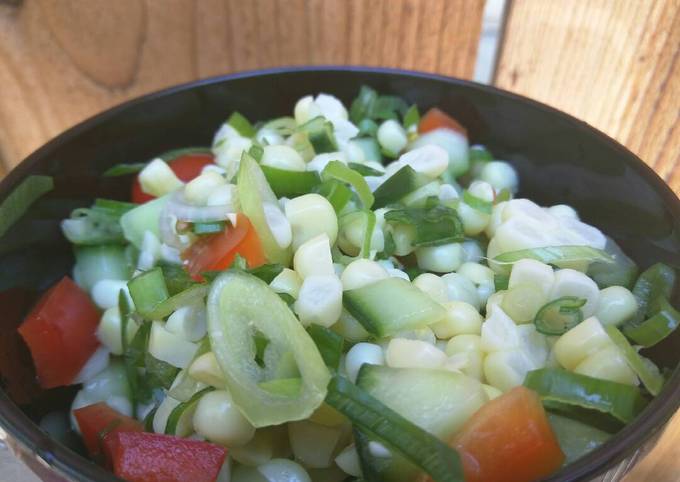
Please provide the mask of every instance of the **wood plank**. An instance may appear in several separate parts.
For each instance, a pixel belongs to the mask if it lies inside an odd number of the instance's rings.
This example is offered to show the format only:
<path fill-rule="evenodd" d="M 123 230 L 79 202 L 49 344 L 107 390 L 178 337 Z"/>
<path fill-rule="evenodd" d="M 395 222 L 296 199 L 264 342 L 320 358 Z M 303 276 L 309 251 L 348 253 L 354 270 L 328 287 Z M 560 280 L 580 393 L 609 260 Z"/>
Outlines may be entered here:
<path fill-rule="evenodd" d="M 285 65 L 320 64 L 353 64 L 413 68 L 467 78 L 472 76 L 481 23 L 484 0 L 215 0 L 40 0 L 25 0 L 14 7 L 0 4 L 0 174 L 59 132 L 93 114 L 130 98 L 171 85 L 204 77 L 242 70 Z"/>
<path fill-rule="evenodd" d="M 602 130 L 626 145 L 657 171 L 677 191 L 680 187 L 680 105 L 680 0 L 516 0 L 512 2 L 495 83 L 500 87 L 537 99 L 567 112 Z"/>

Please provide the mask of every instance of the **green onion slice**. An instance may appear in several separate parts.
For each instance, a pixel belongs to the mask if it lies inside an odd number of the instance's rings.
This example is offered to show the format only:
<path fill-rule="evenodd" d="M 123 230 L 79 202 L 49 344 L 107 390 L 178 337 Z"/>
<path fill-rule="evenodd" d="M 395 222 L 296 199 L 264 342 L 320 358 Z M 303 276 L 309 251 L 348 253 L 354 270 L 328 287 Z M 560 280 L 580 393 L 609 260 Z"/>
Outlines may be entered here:
<path fill-rule="evenodd" d="M 663 386 L 664 380 L 658 368 L 651 361 L 640 356 L 637 351 L 633 348 L 623 334 L 614 326 L 608 326 L 604 329 L 612 340 L 620 350 L 630 367 L 638 376 L 644 385 L 652 395 L 657 396 Z"/>
<path fill-rule="evenodd" d="M 635 283 L 632 291 L 636 298 L 638 303 L 638 311 L 633 319 L 627 323 L 627 326 L 633 325 L 634 326 L 642 322 L 647 315 L 654 314 L 649 311 L 651 303 L 662 297 L 670 300 L 676 279 L 676 274 L 674 269 L 662 263 L 657 263 L 644 271 L 640 275 Z"/>
<path fill-rule="evenodd" d="M 572 296 L 565 296 L 549 302 L 539 309 L 534 319 L 534 323 L 537 331 L 546 335 L 562 335 L 583 321 L 583 314 L 580 308 L 586 304 L 587 300 Z"/>
<path fill-rule="evenodd" d="M 415 226 L 416 232 L 416 238 L 413 246 L 435 246 L 464 241 L 464 231 L 462 222 L 454 209 L 438 204 L 432 207 L 411 207 L 400 209 L 393 209 L 385 214 L 385 221 L 397 224 L 406 224 Z"/>
<path fill-rule="evenodd" d="M 324 361 L 329 368 L 333 370 L 338 370 L 344 346 L 344 337 L 327 328 L 316 324 L 312 324 L 306 329 L 316 345 Z"/>
<path fill-rule="evenodd" d="M 370 209 L 374 202 L 374 197 L 367 183 L 361 174 L 351 169 L 339 161 L 330 161 L 324 169 L 321 175 L 323 180 L 335 179 L 351 185 L 365 209 Z"/>
<path fill-rule="evenodd" d="M 647 403 L 637 387 L 606 380 L 599 379 L 554 368 L 545 368 L 528 372 L 523 385 L 537 392 L 547 406 L 554 403 L 594 410 L 608 414 L 625 424 L 629 423 L 640 413 Z"/>
<path fill-rule="evenodd" d="M 403 119 L 403 126 L 406 131 L 413 126 L 417 127 L 420 121 L 420 116 L 419 111 L 417 105 L 413 104 L 408 109 L 405 113 Z"/>
<path fill-rule="evenodd" d="M 335 179 L 329 179 L 314 187 L 312 191 L 324 196 L 331 204 L 337 214 L 345 207 L 352 197 L 352 191 L 343 183 Z"/>
<path fill-rule="evenodd" d="M 469 206 L 476 210 L 485 214 L 491 214 L 493 206 L 493 202 L 489 202 L 482 199 L 472 194 L 466 189 L 463 194 L 463 201 Z"/>
<path fill-rule="evenodd" d="M 397 202 L 410 193 L 428 184 L 430 181 L 427 177 L 417 172 L 408 165 L 400 169 L 378 186 L 374 193 L 375 199 L 375 209 L 380 208 Z"/>
<path fill-rule="evenodd" d="M 255 129 L 247 118 L 235 110 L 230 116 L 226 122 L 237 131 L 240 135 L 244 137 L 251 138 L 255 136 Z"/>
<path fill-rule="evenodd" d="M 329 384 L 326 402 L 351 420 L 355 427 L 378 439 L 390 448 L 396 451 L 430 475 L 435 482 L 462 482 L 464 478 L 459 454 L 434 436 L 409 421 L 382 403 L 362 389 L 340 376 L 334 376 Z"/>
<path fill-rule="evenodd" d="M 495 292 L 496 292 L 509 289 L 509 275 L 497 274 L 495 274 L 494 277 Z"/>
<path fill-rule="evenodd" d="M 22 181 L 9 195 L 0 205 L 0 237 L 4 235 L 15 222 L 19 220 L 34 202 L 54 188 L 54 182 L 52 176 L 32 175 Z"/>
<path fill-rule="evenodd" d="M 169 163 L 178 158 L 185 155 L 212 155 L 212 150 L 207 147 L 186 147 L 167 151 L 153 158 L 159 158 L 165 162 Z M 144 163 L 140 163 L 118 164 L 113 166 L 105 171 L 102 175 L 104 177 L 115 177 L 137 173 L 144 169 L 148 162 Z"/>
<path fill-rule="evenodd" d="M 553 264 L 582 261 L 589 262 L 596 262 L 614 263 L 614 258 L 605 251 L 587 246 L 550 246 L 506 252 L 499 255 L 492 259 L 492 262 L 500 266 L 509 273 L 513 264 L 522 259 L 534 259 L 542 262 L 546 264 Z"/>
<path fill-rule="evenodd" d="M 667 337 L 676 329 L 680 323 L 680 313 L 672 307 L 664 297 L 659 297 L 653 305 L 657 313 L 638 325 L 630 324 L 624 325 L 623 330 L 626 335 L 635 342 L 645 347 L 651 347 Z"/>
<path fill-rule="evenodd" d="M 224 231 L 225 227 L 225 221 L 215 221 L 213 222 L 198 222 L 193 224 L 192 229 L 194 234 L 201 235 L 215 234 Z"/>
<path fill-rule="evenodd" d="M 348 163 L 348 167 L 364 176 L 382 176 L 384 173 L 371 167 L 364 164 L 351 162 Z"/>
<path fill-rule="evenodd" d="M 277 197 L 296 197 L 310 192 L 321 182 L 318 174 L 314 171 L 293 171 L 276 168 L 270 166 L 260 165 L 261 168 L 271 188 Z"/>
<path fill-rule="evenodd" d="M 171 412 L 167 419 L 165 430 L 165 434 L 171 435 L 175 435 L 177 431 L 177 426 L 182 416 L 189 410 L 194 409 L 197 404 L 204 395 L 214 390 L 214 387 L 206 387 L 197 392 L 188 400 L 177 405 Z"/>

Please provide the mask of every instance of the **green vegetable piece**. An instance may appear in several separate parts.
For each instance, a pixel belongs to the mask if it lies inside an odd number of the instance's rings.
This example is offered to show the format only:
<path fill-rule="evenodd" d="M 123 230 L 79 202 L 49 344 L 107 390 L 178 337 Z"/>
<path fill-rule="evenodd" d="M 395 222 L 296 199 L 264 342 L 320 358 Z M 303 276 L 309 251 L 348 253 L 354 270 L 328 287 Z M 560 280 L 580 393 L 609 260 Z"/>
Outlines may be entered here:
<path fill-rule="evenodd" d="M 272 130 L 284 137 L 289 136 L 294 132 L 297 126 L 295 119 L 291 117 L 281 117 L 269 121 L 265 123 L 262 127 L 263 130 Z"/>
<path fill-rule="evenodd" d="M 378 209 L 397 202 L 408 194 L 422 187 L 430 182 L 428 178 L 423 175 L 418 173 L 409 166 L 404 166 L 377 187 L 374 193 L 375 199 L 374 209 Z"/>
<path fill-rule="evenodd" d="M 538 393 L 545 405 L 549 405 L 553 402 L 595 410 L 608 414 L 625 424 L 629 423 L 640 413 L 647 403 L 637 387 L 569 372 L 561 369 L 549 368 L 545 368 L 537 370 L 530 371 L 525 378 L 524 385 Z"/>
<path fill-rule="evenodd" d="M 391 449 L 397 452 L 430 475 L 435 482 L 462 482 L 464 478 L 459 453 L 432 435 L 406 419 L 343 377 L 336 376 L 331 379 L 326 399 L 327 403 L 350 419 L 355 426 L 369 435 L 377 438 Z"/>
<path fill-rule="evenodd" d="M 512 199 L 512 194 L 510 190 L 506 189 L 502 189 L 496 196 L 494 202 L 496 205 L 501 203 L 502 202 L 508 201 Z"/>
<path fill-rule="evenodd" d="M 224 231 L 225 225 L 225 221 L 214 221 L 212 222 L 197 222 L 192 225 L 192 230 L 194 234 L 201 235 L 206 235 L 219 233 Z"/>
<path fill-rule="evenodd" d="M 660 297 L 654 305 L 658 312 L 637 326 L 626 324 L 623 328 L 623 333 L 635 342 L 645 347 L 651 347 L 667 337 L 676 329 L 680 323 L 680 313 L 671 306 L 665 298 Z"/>
<path fill-rule="evenodd" d="M 351 103 L 349 115 L 351 121 L 355 124 L 359 124 L 363 119 L 372 117 L 373 105 L 377 99 L 378 96 L 375 90 L 367 86 L 362 86 L 356 99 Z"/>
<path fill-rule="evenodd" d="M 560 447 L 566 456 L 565 465 L 570 463 L 578 459 L 597 448 L 609 439 L 612 436 L 606 432 L 571 418 L 552 413 L 548 413 L 548 420 L 558 440 Z"/>
<path fill-rule="evenodd" d="M 369 210 L 373 205 L 374 201 L 374 197 L 368 185 L 362 175 L 348 167 L 340 161 L 332 161 L 327 164 L 322 173 L 321 176 L 324 181 L 331 179 L 335 179 L 347 183 L 352 186 L 364 208 Z"/>
<path fill-rule="evenodd" d="M 370 119 L 367 118 L 360 121 L 357 125 L 359 129 L 359 135 L 364 136 L 375 137 L 377 133 L 378 127 L 377 123 Z"/>
<path fill-rule="evenodd" d="M 300 396 L 302 389 L 302 379 L 298 377 L 294 378 L 277 379 L 261 382 L 258 385 L 261 389 L 273 395 L 289 398 L 297 398 Z"/>
<path fill-rule="evenodd" d="M 98 281 L 105 279 L 128 279 L 131 273 L 124 247 L 118 244 L 112 245 L 84 246 L 76 246 L 74 250 L 76 262 L 73 269 L 74 281 L 88 293 Z"/>
<path fill-rule="evenodd" d="M 129 164 L 118 164 L 111 167 L 106 170 L 102 175 L 102 177 L 117 177 L 132 174 L 136 174 L 143 170 L 147 163 L 131 163 Z"/>
<path fill-rule="evenodd" d="M 234 400 L 246 418 L 256 427 L 280 424 L 289 421 L 307 418 L 323 401 L 330 375 L 322 357 L 312 339 L 282 299 L 265 283 L 256 277 L 238 270 L 229 270 L 220 275 L 213 283 L 208 299 L 208 330 L 212 348 L 225 377 L 228 388 Z M 302 385 L 299 396 L 291 397 L 274 394 L 262 388 L 259 384 L 282 377 L 276 376 L 277 366 L 288 351 L 292 355 L 300 375 Z M 269 340 L 264 356 L 264 368 L 255 361 L 256 350 L 253 336 L 260 334 Z"/>
<path fill-rule="evenodd" d="M 348 290 L 343 293 L 343 305 L 364 327 L 368 331 L 378 337 L 390 336 L 398 332 L 421 328 L 438 321 L 444 317 L 446 312 L 443 307 L 429 296 L 407 281 L 399 278 L 387 278 L 357 289 Z"/>
<path fill-rule="evenodd" d="M 312 191 L 324 196 L 331 204 L 337 214 L 345 207 L 352 197 L 352 191 L 343 183 L 335 179 L 329 179 L 314 187 Z"/>
<path fill-rule="evenodd" d="M 633 348 L 623 334 L 614 326 L 606 326 L 605 330 L 609 336 L 619 349 L 623 355 L 631 369 L 636 373 L 644 385 L 651 394 L 655 396 L 659 394 L 663 386 L 664 382 L 663 377 L 656 366 L 651 361 L 640 356 L 637 351 Z"/>
<path fill-rule="evenodd" d="M 163 160 L 164 162 L 169 163 L 180 157 L 187 155 L 198 155 L 202 154 L 207 155 L 212 155 L 212 150 L 208 147 L 188 147 L 184 148 L 180 148 L 167 151 L 155 157 L 157 157 Z"/>
<path fill-rule="evenodd" d="M 537 331 L 543 334 L 558 336 L 565 333 L 583 321 L 583 314 L 580 308 L 585 304 L 587 300 L 572 296 L 565 296 L 549 302 L 539 309 L 534 319 L 534 324 Z"/>
<path fill-rule="evenodd" d="M 360 137 L 352 140 L 353 143 L 361 149 L 364 155 L 365 160 L 368 161 L 381 162 L 382 160 L 381 150 L 379 145 L 377 141 L 374 137 Z"/>
<path fill-rule="evenodd" d="M 262 146 L 255 144 L 251 146 L 251 147 L 248 151 L 249 155 L 250 155 L 259 163 L 262 159 L 264 152 L 264 150 Z"/>
<path fill-rule="evenodd" d="M 509 275 L 495 274 L 494 277 L 495 292 L 506 290 L 508 290 L 509 286 Z"/>
<path fill-rule="evenodd" d="M 296 197 L 311 192 L 321 181 L 319 175 L 314 171 L 291 171 L 262 165 L 261 168 L 271 188 L 277 197 Z"/>
<path fill-rule="evenodd" d="M 241 159 L 237 180 L 237 184 L 242 211 L 250 220 L 262 244 L 265 256 L 269 263 L 278 263 L 284 266 L 289 266 L 292 255 L 292 251 L 290 247 L 283 248 L 279 246 L 268 225 L 264 212 L 263 202 L 278 204 L 277 198 L 268 183 L 262 170 L 255 160 L 245 152 Z"/>
<path fill-rule="evenodd" d="M 469 206 L 476 210 L 481 212 L 485 214 L 491 214 L 493 206 L 493 202 L 489 202 L 482 199 L 472 194 L 466 189 L 463 193 L 463 201 Z"/>
<path fill-rule="evenodd" d="M 251 138 L 255 136 L 255 130 L 249 120 L 244 116 L 235 110 L 230 116 L 226 122 L 237 131 L 240 135 L 244 137 Z"/>
<path fill-rule="evenodd" d="M 70 218 L 62 221 L 61 226 L 64 236 L 72 243 L 78 245 L 95 245 L 125 243 L 126 241 L 120 223 L 120 216 L 113 215 L 106 211 L 100 210 L 93 208 L 80 208 L 73 211 Z"/>
<path fill-rule="evenodd" d="M 268 284 L 272 282 L 274 278 L 275 278 L 283 271 L 284 267 L 279 264 L 265 264 L 258 267 L 246 270 L 249 273 L 257 277 L 263 281 Z"/>
<path fill-rule="evenodd" d="M 479 145 L 474 145 L 469 148 L 469 159 L 471 165 L 478 162 L 486 163 L 484 162 L 490 162 L 494 160 L 494 158 L 490 151 L 483 146 Z"/>
<path fill-rule="evenodd" d="M 416 229 L 416 237 L 413 243 L 414 246 L 435 246 L 464 241 L 464 231 L 462 222 L 454 209 L 439 204 L 433 207 L 413 207 L 391 210 L 385 214 L 385 221 L 390 223 L 414 225 Z"/>
<path fill-rule="evenodd" d="M 188 400 L 177 405 L 171 412 L 167 419 L 165 430 L 165 434 L 172 435 L 177 435 L 177 426 L 182 416 L 186 413 L 195 410 L 196 406 L 202 397 L 209 392 L 214 391 L 215 387 L 206 387 L 197 392 Z"/>
<path fill-rule="evenodd" d="M 313 147 L 316 154 L 331 152 L 337 151 L 337 145 L 333 131 L 333 125 L 322 116 L 319 116 L 312 119 L 298 127 L 298 131 L 304 133 Z"/>
<path fill-rule="evenodd" d="M 145 374 L 145 380 L 147 385 L 154 388 L 158 388 L 169 389 L 177 376 L 179 369 L 165 362 L 154 357 L 147 351 L 144 358 Z"/>
<path fill-rule="evenodd" d="M 197 154 L 212 155 L 212 150 L 207 147 L 186 147 L 167 151 L 153 158 L 159 158 L 165 162 L 169 163 L 178 158 L 185 155 L 195 155 Z M 144 163 L 117 164 L 106 170 L 102 175 L 104 177 L 115 177 L 138 173 L 145 168 L 149 161 Z"/>
<path fill-rule="evenodd" d="M 165 318 L 181 307 L 203 299 L 207 294 L 209 290 L 209 286 L 206 284 L 198 284 L 198 283 L 191 286 L 185 290 L 170 297 L 158 304 L 152 311 L 148 312 L 148 318 L 151 319 L 156 320 Z"/>
<path fill-rule="evenodd" d="M 638 268 L 635 262 L 624 253 L 614 240 L 608 237 L 604 250 L 614 258 L 614 263 L 607 263 L 593 262 L 588 268 L 587 274 L 596 282 L 601 289 L 611 286 L 623 286 L 628 288 L 632 288 L 636 280 L 638 273 Z"/>
<path fill-rule="evenodd" d="M 359 163 L 350 162 L 348 165 L 349 168 L 359 173 L 363 176 L 380 176 L 384 173 L 381 171 L 379 171 L 366 165 Z"/>
<path fill-rule="evenodd" d="M 306 329 L 316 345 L 326 365 L 333 370 L 338 370 L 344 346 L 344 338 L 338 334 L 323 326 L 312 324 Z"/>
<path fill-rule="evenodd" d="M 514 263 L 522 259 L 534 259 L 544 263 L 558 265 L 561 263 L 568 263 L 581 261 L 592 262 L 614 263 L 613 257 L 602 250 L 586 246 L 551 246 L 513 251 L 500 254 L 490 261 L 499 266 L 503 272 L 509 274 Z"/>
<path fill-rule="evenodd" d="M 417 127 L 420 121 L 420 116 L 419 111 L 417 105 L 413 104 L 408 109 L 404 115 L 403 120 L 403 127 L 407 130 L 413 126 Z"/>
<path fill-rule="evenodd" d="M 170 196 L 164 196 L 140 205 L 127 212 L 121 217 L 120 222 L 123 231 L 124 237 L 136 247 L 141 250 L 142 242 L 146 231 L 149 231 L 160 239 L 160 230 L 159 221 L 161 213 Z"/>
<path fill-rule="evenodd" d="M 408 109 L 408 105 L 404 100 L 399 97 L 390 95 L 380 95 L 373 103 L 371 111 L 371 118 L 383 120 L 393 119 L 395 120 L 400 116 L 404 116 Z"/>
<path fill-rule="evenodd" d="M 33 203 L 45 194 L 53 190 L 54 186 L 53 178 L 49 176 L 31 175 L 22 181 L 7 197 L 0 205 L 0 238 L 4 235 L 14 223 L 20 219 Z"/>
<path fill-rule="evenodd" d="M 172 296 L 187 289 L 196 283 L 181 265 L 166 263 L 161 263 L 157 265 L 161 268 L 168 292 Z"/>
<path fill-rule="evenodd" d="M 196 393 L 206 386 L 204 384 L 196 380 L 188 374 L 188 370 L 182 370 L 178 375 L 178 379 L 168 391 L 167 395 L 181 402 L 187 401 Z M 188 366 L 190 367 L 196 359 L 203 355 L 211 350 L 210 341 L 206 335 L 201 341 L 197 350 Z"/>
<path fill-rule="evenodd" d="M 137 276 L 128 282 L 128 288 L 136 308 L 136 311 L 146 318 L 152 320 L 151 315 L 158 306 L 170 297 L 163 275 L 162 268 L 156 267 Z"/>
<path fill-rule="evenodd" d="M 124 214 L 129 211 L 137 207 L 138 204 L 114 200 L 108 199 L 97 198 L 92 208 L 92 209 L 109 214 L 110 215 L 119 218 Z"/>
<path fill-rule="evenodd" d="M 642 322 L 647 315 L 653 314 L 649 310 L 651 304 L 661 296 L 669 300 L 672 294 L 676 279 L 676 274 L 674 269 L 662 263 L 657 263 L 641 273 L 634 286 L 633 291 L 638 303 L 638 311 L 634 317 L 625 326 L 635 326 Z"/>

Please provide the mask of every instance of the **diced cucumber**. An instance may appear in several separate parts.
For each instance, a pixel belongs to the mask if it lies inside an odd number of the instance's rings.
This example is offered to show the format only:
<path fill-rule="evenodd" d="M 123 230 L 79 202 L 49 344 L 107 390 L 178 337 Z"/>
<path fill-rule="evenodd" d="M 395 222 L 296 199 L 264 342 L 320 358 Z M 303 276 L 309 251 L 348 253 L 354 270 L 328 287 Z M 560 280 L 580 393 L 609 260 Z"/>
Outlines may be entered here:
<path fill-rule="evenodd" d="M 322 116 L 319 116 L 312 119 L 299 127 L 299 131 L 306 133 L 309 140 L 313 147 L 316 154 L 331 152 L 337 151 L 337 146 L 333 132 L 333 125 Z"/>
<path fill-rule="evenodd" d="M 370 137 L 364 137 L 352 140 L 353 144 L 354 143 L 363 151 L 366 161 L 370 161 L 381 162 L 382 158 L 379 144 L 374 138 Z"/>
<path fill-rule="evenodd" d="M 468 418 L 489 399 L 480 382 L 463 374 L 444 370 L 412 368 L 401 368 L 364 364 L 360 370 L 356 383 L 373 396 L 412 422 L 441 439 L 445 440 L 458 430 Z"/>
<path fill-rule="evenodd" d="M 170 196 L 164 196 L 143 204 L 125 213 L 121 218 L 121 225 L 125 238 L 133 244 L 136 248 L 141 249 L 145 231 L 150 231 L 159 239 L 160 235 L 159 221 L 161 212 Z"/>
<path fill-rule="evenodd" d="M 426 294 L 406 280 L 399 278 L 387 278 L 357 289 L 345 291 L 343 298 L 344 307 L 362 324 L 367 331 L 379 337 L 389 336 L 399 332 L 422 328 L 443 318 L 446 313 L 445 309 Z"/>
<path fill-rule="evenodd" d="M 407 165 L 400 169 L 381 184 L 374 192 L 375 202 L 372 208 L 377 209 L 398 201 L 408 194 L 422 187 L 430 182 L 428 178 L 422 174 L 417 173 L 414 169 Z"/>
<path fill-rule="evenodd" d="M 592 451 L 605 442 L 612 436 L 608 433 L 576 420 L 551 413 L 549 413 L 548 418 L 551 426 L 558 440 L 560 446 L 566 457 L 565 464 L 568 464 Z"/>
<path fill-rule="evenodd" d="M 125 247 L 121 245 L 102 245 L 98 246 L 83 246 L 75 248 L 75 254 L 76 262 L 73 271 L 73 278 L 80 287 L 89 292 L 97 282 L 104 279 L 125 280 L 129 278 L 130 274 L 130 267 L 125 252 Z"/>

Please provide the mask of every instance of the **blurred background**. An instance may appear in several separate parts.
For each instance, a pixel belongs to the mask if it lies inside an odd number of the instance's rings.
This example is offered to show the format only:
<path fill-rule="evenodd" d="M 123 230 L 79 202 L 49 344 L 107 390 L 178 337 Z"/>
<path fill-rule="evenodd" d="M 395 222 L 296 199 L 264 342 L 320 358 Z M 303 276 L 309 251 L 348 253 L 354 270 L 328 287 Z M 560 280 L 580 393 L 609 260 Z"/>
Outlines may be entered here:
<path fill-rule="evenodd" d="M 46 141 L 85 118 L 128 99 L 183 82 L 238 71 L 286 65 L 348 64 L 393 67 L 425 71 L 480 81 L 533 98 L 570 113 L 616 138 L 654 168 L 678 193 L 680 185 L 680 93 L 680 0 L 14 0 L 0 0 L 0 177 Z M 650 443 L 644 450 L 600 479 L 617 480 L 633 466 L 627 481 L 680 481 L 680 420 L 678 414 L 657 443 Z M 35 480 L 3 452 L 0 456 L 0 481 L 24 481 Z"/>

